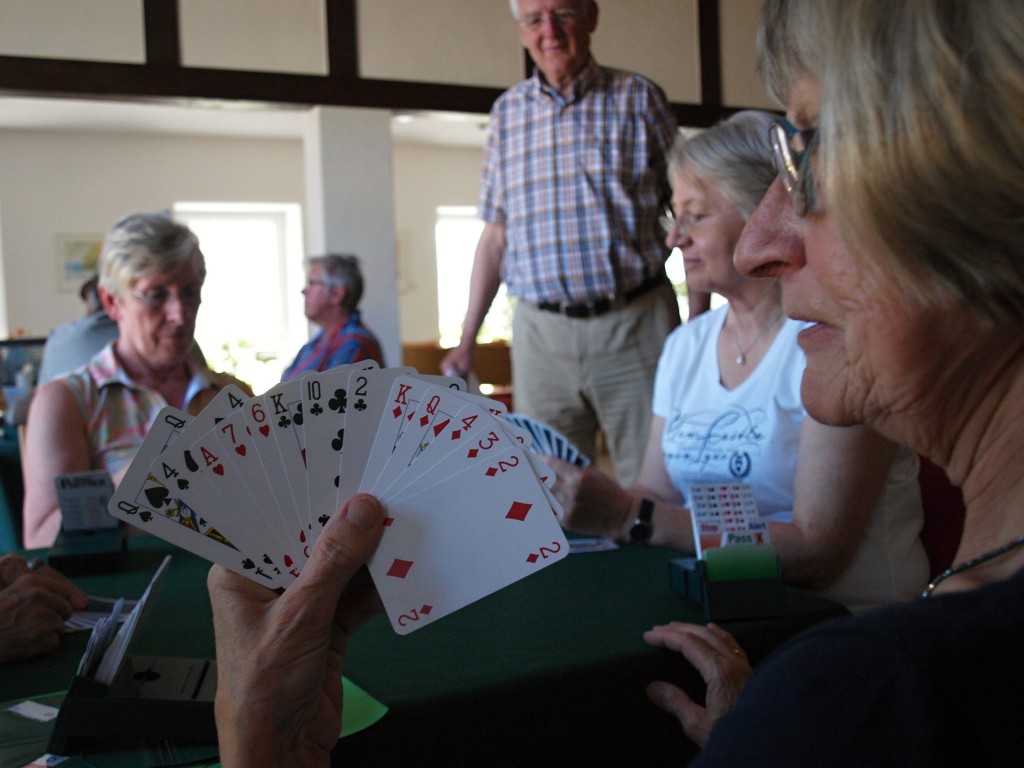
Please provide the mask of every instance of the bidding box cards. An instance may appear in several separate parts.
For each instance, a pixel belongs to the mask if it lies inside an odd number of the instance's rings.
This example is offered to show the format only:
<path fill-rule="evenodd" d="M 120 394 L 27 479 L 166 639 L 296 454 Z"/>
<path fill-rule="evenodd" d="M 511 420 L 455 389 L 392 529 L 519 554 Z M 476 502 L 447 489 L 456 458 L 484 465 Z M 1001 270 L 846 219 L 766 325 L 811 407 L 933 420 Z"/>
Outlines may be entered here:
<path fill-rule="evenodd" d="M 697 559 L 707 549 L 740 543 L 755 544 L 770 544 L 770 539 L 767 524 L 759 514 L 751 485 L 747 483 L 697 483 L 689 486 L 689 497 Z"/>

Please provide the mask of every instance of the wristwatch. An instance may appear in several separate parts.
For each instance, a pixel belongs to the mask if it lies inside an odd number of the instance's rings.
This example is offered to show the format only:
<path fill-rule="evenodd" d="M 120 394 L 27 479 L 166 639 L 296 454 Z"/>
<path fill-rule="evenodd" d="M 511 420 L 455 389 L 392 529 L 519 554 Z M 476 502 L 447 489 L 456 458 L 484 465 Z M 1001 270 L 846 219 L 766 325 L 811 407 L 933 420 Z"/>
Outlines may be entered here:
<path fill-rule="evenodd" d="M 629 532 L 629 539 L 630 543 L 641 544 L 647 544 L 652 536 L 653 530 L 652 516 L 654 509 L 654 501 L 644 497 L 641 501 L 639 511 L 634 523 Z"/>

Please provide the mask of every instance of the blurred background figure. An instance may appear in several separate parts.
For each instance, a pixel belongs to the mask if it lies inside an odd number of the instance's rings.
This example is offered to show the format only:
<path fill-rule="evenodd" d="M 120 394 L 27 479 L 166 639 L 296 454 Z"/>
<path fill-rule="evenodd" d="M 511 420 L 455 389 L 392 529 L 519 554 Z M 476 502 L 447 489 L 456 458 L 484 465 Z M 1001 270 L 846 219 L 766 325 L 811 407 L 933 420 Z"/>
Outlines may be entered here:
<path fill-rule="evenodd" d="M 307 259 L 307 279 L 303 289 L 305 316 L 322 329 L 309 342 L 300 349 L 295 359 L 282 375 L 282 381 L 289 381 L 309 371 L 321 372 L 339 365 L 374 360 L 383 368 L 384 362 L 380 344 L 373 332 L 363 325 L 358 307 L 363 294 L 364 283 L 357 256 L 332 253 Z"/>
<path fill-rule="evenodd" d="M 50 333 L 44 346 L 37 384 L 40 385 L 83 365 L 118 336 L 117 324 L 105 311 L 99 296 L 98 287 L 99 279 L 97 274 L 81 285 L 80 292 L 86 311 L 84 316 L 57 327 Z"/>
<path fill-rule="evenodd" d="M 188 228 L 173 221 L 167 213 L 129 213 L 107 232 L 98 264 L 100 298 L 105 310 L 118 326 L 118 336 L 85 365 L 38 388 L 29 411 L 23 461 L 25 482 L 24 531 L 25 547 L 51 546 L 60 528 L 60 513 L 53 480 L 59 474 L 105 468 L 118 483 L 161 408 L 168 404 L 196 414 L 229 382 L 251 395 L 248 386 L 227 375 L 212 372 L 193 355 L 195 321 L 200 305 L 206 266 L 196 237 Z"/>

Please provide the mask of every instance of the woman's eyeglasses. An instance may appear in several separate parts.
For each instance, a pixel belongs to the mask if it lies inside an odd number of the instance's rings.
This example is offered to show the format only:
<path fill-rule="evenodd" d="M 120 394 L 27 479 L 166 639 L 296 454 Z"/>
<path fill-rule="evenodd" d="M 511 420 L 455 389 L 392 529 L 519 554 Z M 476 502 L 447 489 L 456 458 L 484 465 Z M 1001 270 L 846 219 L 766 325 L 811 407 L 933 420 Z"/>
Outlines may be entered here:
<path fill-rule="evenodd" d="M 781 119 L 770 128 L 770 140 L 774 165 L 792 201 L 796 214 L 802 218 L 810 210 L 814 210 L 817 202 L 816 187 L 810 166 L 810 157 L 816 145 L 817 128 L 798 129 L 787 120 Z"/>
<path fill-rule="evenodd" d="M 161 311 L 174 295 L 185 309 L 196 309 L 201 304 L 201 287 L 195 286 L 187 286 L 175 292 L 165 287 L 160 287 L 145 291 L 131 290 L 130 293 L 148 309 L 154 311 Z"/>
<path fill-rule="evenodd" d="M 689 235 L 698 224 L 706 218 L 710 214 L 687 214 L 677 219 L 672 213 L 667 213 L 659 218 L 659 223 L 665 236 L 675 233 L 682 237 Z"/>

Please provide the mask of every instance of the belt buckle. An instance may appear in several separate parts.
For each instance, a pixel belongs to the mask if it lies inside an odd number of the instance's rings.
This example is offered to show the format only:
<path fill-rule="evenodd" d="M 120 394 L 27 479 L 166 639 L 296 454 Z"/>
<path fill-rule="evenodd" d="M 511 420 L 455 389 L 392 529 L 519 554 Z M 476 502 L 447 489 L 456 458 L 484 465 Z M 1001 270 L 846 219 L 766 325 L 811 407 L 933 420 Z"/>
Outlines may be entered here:
<path fill-rule="evenodd" d="M 567 317 L 578 318 L 591 318 L 601 316 L 626 304 L 620 299 L 610 299 L 606 297 L 602 297 L 592 301 L 573 305 L 562 305 L 562 311 Z"/>

